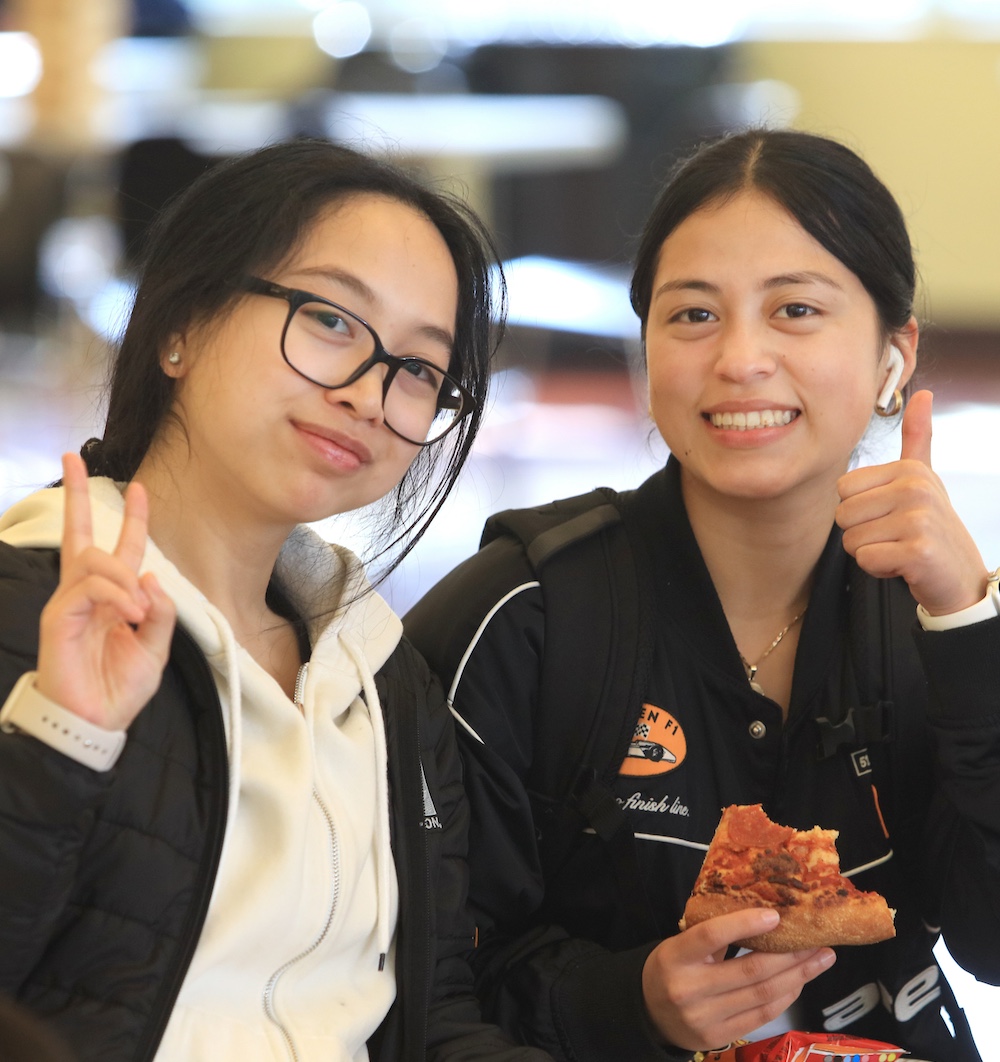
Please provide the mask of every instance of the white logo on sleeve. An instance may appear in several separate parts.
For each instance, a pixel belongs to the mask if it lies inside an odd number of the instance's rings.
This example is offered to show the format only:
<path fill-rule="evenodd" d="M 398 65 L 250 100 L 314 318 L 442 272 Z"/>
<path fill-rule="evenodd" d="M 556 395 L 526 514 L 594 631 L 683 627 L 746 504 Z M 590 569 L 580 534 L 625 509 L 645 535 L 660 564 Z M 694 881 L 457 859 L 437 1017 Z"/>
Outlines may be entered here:
<path fill-rule="evenodd" d="M 894 998 L 879 981 L 866 984 L 850 995 L 823 1010 L 824 1019 L 823 1028 L 828 1031 L 839 1031 L 874 1009 L 880 1004 L 901 1023 L 908 1022 L 925 1007 L 939 999 L 941 995 L 941 989 L 939 985 L 940 971 L 936 965 L 931 965 L 905 983 Z"/>
<path fill-rule="evenodd" d="M 423 827 L 428 830 L 443 829 L 427 783 L 422 763 L 421 764 L 421 776 L 423 795 Z"/>

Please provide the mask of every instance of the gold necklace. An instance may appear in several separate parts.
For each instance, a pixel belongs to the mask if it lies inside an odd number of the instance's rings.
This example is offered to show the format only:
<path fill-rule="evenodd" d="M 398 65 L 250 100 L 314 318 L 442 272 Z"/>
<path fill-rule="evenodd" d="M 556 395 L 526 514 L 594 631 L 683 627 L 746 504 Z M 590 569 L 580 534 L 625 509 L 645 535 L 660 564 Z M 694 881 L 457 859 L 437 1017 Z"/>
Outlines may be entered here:
<path fill-rule="evenodd" d="M 800 612 L 776 635 L 773 641 L 754 664 L 749 663 L 742 653 L 739 654 L 748 682 L 754 691 L 763 695 L 764 691 L 760 684 L 754 679 L 760 665 L 777 646 L 788 632 L 804 616 L 805 608 Z"/>

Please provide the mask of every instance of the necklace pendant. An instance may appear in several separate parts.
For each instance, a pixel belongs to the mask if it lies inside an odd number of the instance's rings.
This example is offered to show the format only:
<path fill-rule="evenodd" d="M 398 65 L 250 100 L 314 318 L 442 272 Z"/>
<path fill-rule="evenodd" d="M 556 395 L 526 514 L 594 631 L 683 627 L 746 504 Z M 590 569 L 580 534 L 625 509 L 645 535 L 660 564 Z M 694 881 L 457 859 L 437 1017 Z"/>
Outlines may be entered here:
<path fill-rule="evenodd" d="M 756 674 L 758 669 L 758 665 L 749 663 L 741 654 L 740 657 L 743 664 L 747 679 L 751 688 L 756 692 L 762 695 L 764 694 L 763 688 L 755 679 Z"/>
<path fill-rule="evenodd" d="M 788 632 L 804 615 L 805 608 L 793 618 L 790 623 L 779 632 L 770 645 L 763 653 L 755 664 L 751 664 L 741 653 L 739 655 L 750 687 L 757 693 L 766 696 L 762 687 L 755 679 L 759 666 L 779 644 Z"/>

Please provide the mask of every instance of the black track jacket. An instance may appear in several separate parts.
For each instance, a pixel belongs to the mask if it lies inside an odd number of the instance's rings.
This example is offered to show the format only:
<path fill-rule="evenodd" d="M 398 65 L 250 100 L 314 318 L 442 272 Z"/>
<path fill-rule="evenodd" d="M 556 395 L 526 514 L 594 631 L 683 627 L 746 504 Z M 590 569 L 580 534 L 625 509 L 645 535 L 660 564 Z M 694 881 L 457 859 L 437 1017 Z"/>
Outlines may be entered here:
<path fill-rule="evenodd" d="M 538 756 L 551 760 L 560 750 L 535 747 L 539 711 L 559 711 L 570 748 L 574 705 L 539 706 L 540 674 L 545 654 L 545 592 L 518 542 L 508 540 L 472 557 L 447 577 L 405 617 L 406 631 L 442 679 L 457 716 L 473 816 L 470 855 L 472 901 L 489 933 L 474 962 L 487 1015 L 525 1041 L 543 1046 L 559 1059 L 599 1062 L 687 1059 L 688 1053 L 657 1044 L 645 1015 L 640 978 L 644 960 L 659 938 L 673 933 L 724 805 L 761 802 L 774 820 L 800 828 L 837 828 L 841 865 L 860 889 L 881 891 L 896 912 L 897 939 L 867 947 L 839 949 L 837 964 L 804 988 L 800 1001 L 808 1031 L 838 1030 L 894 1043 L 931 1062 L 975 1062 L 980 1056 L 931 951 L 942 929 L 954 958 L 983 981 L 1000 984 L 1000 618 L 946 632 L 922 632 L 904 582 L 890 582 L 890 629 L 883 631 L 892 663 L 894 708 L 887 740 L 850 743 L 825 758 L 818 754 L 818 716 L 836 717 L 844 703 L 858 703 L 847 637 L 850 583 L 865 578 L 844 551 L 835 527 L 821 559 L 799 643 L 787 724 L 777 704 L 751 690 L 684 509 L 674 460 L 637 490 L 612 497 L 621 511 L 644 600 L 649 647 L 640 663 L 641 695 L 613 708 L 627 717 L 623 747 L 607 750 L 611 788 L 631 827 L 652 930 L 636 928 L 604 843 L 593 832 L 581 833 L 564 864 L 547 877 L 542 869 L 528 778 Z M 608 619 L 582 611 L 579 630 Z M 595 575 L 581 569 L 577 588 Z M 489 584 L 488 600 L 474 588 Z"/>

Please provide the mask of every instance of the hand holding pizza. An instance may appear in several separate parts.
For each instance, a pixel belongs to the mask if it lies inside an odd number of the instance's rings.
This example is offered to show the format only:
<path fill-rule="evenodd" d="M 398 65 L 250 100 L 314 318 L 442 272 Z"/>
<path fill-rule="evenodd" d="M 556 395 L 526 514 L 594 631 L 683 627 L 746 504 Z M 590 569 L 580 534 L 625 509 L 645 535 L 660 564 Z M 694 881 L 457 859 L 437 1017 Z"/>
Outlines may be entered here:
<path fill-rule="evenodd" d="M 648 956 L 642 972 L 643 993 L 647 1011 L 656 1028 L 669 1043 L 688 1050 L 702 1050 L 728 1043 L 782 1014 L 798 997 L 803 986 L 831 966 L 836 956 L 830 947 L 778 954 L 754 952 L 725 961 L 726 948 L 737 941 L 769 932 L 780 923 L 777 911 L 757 907 L 709 919 L 661 942 Z"/>
<path fill-rule="evenodd" d="M 972 537 L 953 508 L 943 484 L 931 467 L 931 427 L 933 394 L 920 390 L 909 400 L 902 422 L 902 451 L 899 461 L 852 470 L 837 482 L 841 499 L 835 519 L 844 532 L 843 545 L 863 570 L 878 578 L 904 577 L 914 598 L 932 615 L 950 614 L 978 602 L 984 595 L 989 574 Z"/>
<path fill-rule="evenodd" d="M 93 546 L 90 502 L 86 467 L 78 454 L 66 454 L 63 459 L 65 509 L 59 585 L 41 614 L 37 688 L 43 696 L 88 721 L 109 730 L 126 729 L 159 686 L 175 622 L 175 607 L 152 574 L 138 575 L 147 537 L 148 505 L 143 487 L 130 483 L 125 496 L 125 512 L 120 536 L 112 554 Z"/>

